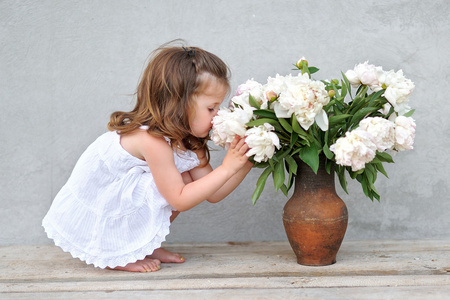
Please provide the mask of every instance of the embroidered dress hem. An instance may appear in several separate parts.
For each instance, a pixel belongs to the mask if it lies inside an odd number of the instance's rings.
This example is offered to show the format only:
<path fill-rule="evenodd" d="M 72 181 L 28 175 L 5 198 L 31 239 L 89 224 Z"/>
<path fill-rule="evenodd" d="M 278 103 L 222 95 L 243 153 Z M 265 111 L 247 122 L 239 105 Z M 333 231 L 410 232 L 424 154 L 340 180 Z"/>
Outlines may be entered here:
<path fill-rule="evenodd" d="M 87 263 L 103 269 L 107 267 L 112 268 L 119 267 L 123 267 L 130 263 L 133 263 L 139 260 L 143 260 L 147 255 L 151 255 L 153 251 L 161 247 L 162 242 L 164 242 L 166 237 L 169 233 L 170 220 L 161 226 L 162 227 L 157 233 L 155 237 L 144 246 L 129 253 L 117 256 L 104 257 L 104 255 L 94 256 L 86 253 L 82 250 L 73 245 L 58 233 L 52 225 L 44 219 L 42 224 L 48 237 L 53 240 L 56 246 L 60 247 L 63 251 L 71 254 L 73 258 L 77 258 Z"/>

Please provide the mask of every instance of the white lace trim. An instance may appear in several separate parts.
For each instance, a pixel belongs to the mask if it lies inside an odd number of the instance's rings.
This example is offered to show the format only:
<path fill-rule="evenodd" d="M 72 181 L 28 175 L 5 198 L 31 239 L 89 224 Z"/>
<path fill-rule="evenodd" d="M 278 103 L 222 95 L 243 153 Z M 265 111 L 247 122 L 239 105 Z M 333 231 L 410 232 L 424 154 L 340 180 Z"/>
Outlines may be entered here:
<path fill-rule="evenodd" d="M 144 258 L 148 255 L 152 254 L 154 250 L 160 248 L 163 241 L 165 241 L 165 237 L 169 234 L 170 219 L 168 219 L 162 224 L 161 228 L 152 240 L 144 246 L 125 255 L 122 255 L 110 257 L 92 256 L 79 249 L 73 245 L 57 232 L 51 224 L 44 219 L 42 224 L 48 237 L 54 240 L 55 245 L 60 247 L 63 251 L 71 254 L 73 258 L 78 258 L 88 264 L 92 264 L 95 266 L 103 269 L 107 267 L 112 268 L 125 266 L 129 263 L 133 263 Z"/>

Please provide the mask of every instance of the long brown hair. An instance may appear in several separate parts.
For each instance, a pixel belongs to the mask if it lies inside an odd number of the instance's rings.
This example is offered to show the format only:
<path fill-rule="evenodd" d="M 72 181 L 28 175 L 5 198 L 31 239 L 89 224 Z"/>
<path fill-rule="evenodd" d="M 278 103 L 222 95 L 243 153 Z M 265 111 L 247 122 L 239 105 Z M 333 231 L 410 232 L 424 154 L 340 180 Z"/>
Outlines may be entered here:
<path fill-rule="evenodd" d="M 219 82 L 224 84 L 229 88 L 229 69 L 225 63 L 215 55 L 197 47 L 182 47 L 170 46 L 171 42 L 156 49 L 152 54 L 149 62 L 142 76 L 136 92 L 136 104 L 133 110 L 129 112 L 116 111 L 112 113 L 108 125 L 108 130 L 115 130 L 121 135 L 129 133 L 142 125 L 149 126 L 148 132 L 155 136 L 163 136 L 169 138 L 172 146 L 183 146 L 190 150 L 204 150 L 209 162 L 209 153 L 207 145 L 208 138 L 197 138 L 192 135 L 189 123 L 189 114 L 192 110 L 195 96 L 201 93 L 211 76 Z"/>

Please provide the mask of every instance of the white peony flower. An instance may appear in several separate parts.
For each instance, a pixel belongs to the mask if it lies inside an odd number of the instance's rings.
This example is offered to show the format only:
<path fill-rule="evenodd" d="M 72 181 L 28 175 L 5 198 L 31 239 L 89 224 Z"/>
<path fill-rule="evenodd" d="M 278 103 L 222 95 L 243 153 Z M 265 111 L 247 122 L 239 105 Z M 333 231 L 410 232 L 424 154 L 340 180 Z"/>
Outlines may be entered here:
<path fill-rule="evenodd" d="M 271 158 L 272 158 L 275 152 L 275 148 L 280 149 L 279 139 L 277 135 L 273 132 L 274 128 L 273 126 L 267 123 L 263 123 L 265 124 L 247 130 L 246 135 L 245 141 L 250 148 L 246 155 L 250 157 L 254 155 L 254 160 L 258 162 L 266 161 Z"/>
<path fill-rule="evenodd" d="M 385 89 L 384 97 L 388 100 L 390 104 L 394 107 L 395 111 L 402 115 L 403 114 L 410 110 L 410 108 L 408 105 L 410 95 L 414 89 L 414 83 L 410 80 L 404 77 L 402 70 L 395 72 L 392 70 L 387 72 L 383 72 L 379 79 L 380 86 Z"/>
<path fill-rule="evenodd" d="M 230 100 L 234 103 L 241 106 L 250 106 L 249 98 L 250 93 L 254 99 L 259 103 L 262 109 L 268 108 L 268 102 L 265 96 L 265 93 L 262 85 L 252 79 L 246 81 L 246 83 L 239 85 L 235 96 Z"/>
<path fill-rule="evenodd" d="M 223 147 L 234 139 L 235 135 L 240 135 L 238 136 L 244 137 L 247 130 L 246 124 L 250 121 L 253 115 L 252 110 L 247 110 L 236 108 L 232 111 L 227 108 L 221 108 L 218 113 L 212 120 L 213 126 L 211 136 L 212 141 L 217 145 Z"/>
<path fill-rule="evenodd" d="M 314 81 L 309 78 L 308 74 L 306 74 L 295 76 L 296 77 L 286 76 L 285 79 L 286 89 L 280 93 L 278 100 L 273 105 L 273 110 L 278 118 L 290 118 L 294 113 L 300 125 L 306 130 L 316 121 L 319 127 L 324 131 L 328 129 L 328 119 L 326 114 L 323 110 L 323 106 L 329 103 L 330 99 L 323 83 L 319 81 Z"/>
<path fill-rule="evenodd" d="M 277 96 L 278 95 L 283 92 L 287 89 L 286 81 L 287 81 L 292 77 L 291 75 L 283 76 L 276 74 L 277 75 L 273 78 L 274 77 L 268 77 L 267 82 L 263 87 L 264 90 L 266 95 L 270 92 L 274 92 Z"/>
<path fill-rule="evenodd" d="M 335 153 L 336 163 L 343 166 L 350 166 L 354 172 L 365 168 L 365 164 L 373 160 L 376 154 L 377 147 L 372 141 L 372 137 L 370 133 L 360 129 L 356 129 L 346 133 L 345 137 L 342 137 L 337 140 L 335 144 L 331 145 L 330 150 Z"/>
<path fill-rule="evenodd" d="M 379 82 L 378 78 L 383 72 L 381 67 L 377 67 L 370 64 L 366 61 L 365 63 L 356 65 L 353 70 L 348 70 L 345 74 L 350 83 L 352 87 L 356 88 L 361 85 L 365 85 L 369 86 L 373 90 L 379 88 Z"/>
<path fill-rule="evenodd" d="M 395 120 L 395 143 L 394 148 L 399 151 L 412 150 L 415 136 L 415 129 L 416 125 L 412 117 L 398 116 Z"/>
<path fill-rule="evenodd" d="M 356 65 L 353 70 L 348 70 L 345 74 L 351 84 L 355 88 L 362 84 L 370 87 L 373 91 L 377 92 L 385 88 L 385 92 L 383 95 L 390 103 L 399 114 L 403 114 L 411 109 L 408 105 L 409 97 L 415 87 L 412 81 L 404 77 L 402 70 L 395 72 L 393 70 L 387 71 L 383 71 L 382 67 L 370 65 L 366 61 L 365 63 Z"/>
<path fill-rule="evenodd" d="M 238 86 L 238 87 L 236 91 L 236 95 L 240 95 L 244 93 L 250 93 L 252 90 L 259 89 L 261 88 L 261 84 L 253 79 L 250 79 L 246 81 L 246 82 Z"/>
<path fill-rule="evenodd" d="M 382 152 L 393 147 L 395 142 L 395 124 L 383 118 L 379 117 L 369 117 L 361 120 L 359 124 L 359 128 L 371 134 L 373 138 L 372 140 L 375 144 L 378 151 Z"/>

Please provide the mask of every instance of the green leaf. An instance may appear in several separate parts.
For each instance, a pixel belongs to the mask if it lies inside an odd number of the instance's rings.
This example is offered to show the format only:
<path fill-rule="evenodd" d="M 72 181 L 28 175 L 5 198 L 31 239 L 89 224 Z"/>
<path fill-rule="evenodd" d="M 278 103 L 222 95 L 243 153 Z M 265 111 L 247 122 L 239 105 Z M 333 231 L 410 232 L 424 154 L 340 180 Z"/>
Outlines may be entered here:
<path fill-rule="evenodd" d="M 276 120 L 278 119 L 275 114 L 274 111 L 267 109 L 257 109 L 259 110 L 254 110 L 253 113 L 255 115 Z"/>
<path fill-rule="evenodd" d="M 326 157 L 330 160 L 332 160 L 334 157 L 334 153 L 332 152 L 331 151 L 326 143 L 323 148 L 323 151 Z"/>
<path fill-rule="evenodd" d="M 384 167 L 381 162 L 379 163 L 374 163 L 375 166 L 378 171 L 382 173 L 385 177 L 389 178 L 387 173 L 384 168 Z"/>
<path fill-rule="evenodd" d="M 355 114 L 365 106 L 366 106 L 365 98 L 361 98 L 360 96 L 357 96 L 353 101 L 349 103 L 349 108 L 348 113 L 353 115 Z"/>
<path fill-rule="evenodd" d="M 336 115 L 343 114 L 343 111 L 346 106 L 345 104 L 337 99 L 335 99 L 335 104 L 332 106 L 334 114 Z"/>
<path fill-rule="evenodd" d="M 376 180 L 376 174 L 377 174 L 375 169 L 373 165 L 371 164 L 366 164 L 365 168 L 365 172 L 367 179 L 368 184 L 370 188 L 374 188 L 374 183 Z"/>
<path fill-rule="evenodd" d="M 350 83 L 345 74 L 346 73 L 341 72 L 341 73 L 343 80 L 343 82 L 341 79 L 342 84 L 342 88 L 344 91 L 344 87 L 346 91 L 347 91 L 351 98 L 352 98 L 351 91 L 351 87 Z"/>
<path fill-rule="evenodd" d="M 364 193 L 368 198 L 369 196 L 368 186 L 367 177 L 365 176 L 361 176 L 361 179 L 359 180 L 361 183 L 362 188 Z"/>
<path fill-rule="evenodd" d="M 256 188 L 252 196 L 252 200 L 253 204 L 254 205 L 259 198 L 265 186 L 266 181 L 269 175 L 272 171 L 270 168 L 266 168 L 262 173 L 259 178 L 256 185 Z"/>
<path fill-rule="evenodd" d="M 409 117 L 410 117 L 414 114 L 415 110 L 416 109 L 413 109 L 409 111 L 402 116 Z"/>
<path fill-rule="evenodd" d="M 337 133 L 342 129 L 343 133 L 344 131 L 345 133 L 346 127 L 341 128 L 337 126 L 333 127 L 331 127 L 328 131 L 328 136 L 335 137 L 336 137 Z M 328 141 L 330 139 L 327 139 L 327 143 Z"/>
<path fill-rule="evenodd" d="M 340 81 L 342 82 L 341 91 L 341 96 L 338 98 L 341 100 L 343 100 L 347 94 L 348 90 L 347 91 L 347 86 L 344 81 Z"/>
<path fill-rule="evenodd" d="M 386 90 L 381 90 L 377 92 L 372 94 L 369 99 L 369 106 L 373 106 L 372 105 L 374 101 L 375 100 L 381 96 L 385 91 Z"/>
<path fill-rule="evenodd" d="M 285 167 L 288 172 L 289 177 L 288 175 L 287 191 L 289 191 L 294 181 L 294 175 L 296 174 L 297 170 L 297 166 L 294 160 L 294 166 L 290 166 L 288 162 L 289 159 L 293 160 L 292 157 L 289 156 L 285 158 Z"/>
<path fill-rule="evenodd" d="M 298 122 L 297 117 L 296 119 L 295 115 L 292 115 L 291 119 L 292 127 L 293 131 L 297 133 L 301 136 L 307 137 L 306 136 L 308 135 L 305 131 L 300 125 Z"/>
<path fill-rule="evenodd" d="M 331 167 L 333 163 L 331 160 L 326 160 L 325 167 L 327 173 L 330 174 L 331 174 Z"/>
<path fill-rule="evenodd" d="M 311 74 L 315 73 L 320 70 L 316 67 L 308 67 L 310 75 Z"/>
<path fill-rule="evenodd" d="M 291 172 L 289 177 L 287 189 L 289 191 L 291 188 L 294 182 L 294 178 L 295 178 L 292 174 Z"/>
<path fill-rule="evenodd" d="M 392 160 L 392 156 L 385 152 L 378 152 L 377 150 L 376 154 L 376 158 L 377 158 L 381 161 L 383 162 L 394 163 L 393 158 Z"/>
<path fill-rule="evenodd" d="M 336 99 L 334 99 L 332 100 L 322 108 L 327 112 L 329 111 L 329 108 L 334 106 L 336 102 Z"/>
<path fill-rule="evenodd" d="M 338 115 L 335 115 L 330 117 L 329 120 L 329 126 L 331 126 L 339 123 L 349 118 L 350 117 L 352 117 L 352 115 L 348 114 L 342 114 Z"/>
<path fill-rule="evenodd" d="M 376 192 L 378 191 L 374 189 L 373 192 L 373 197 L 375 197 L 376 198 L 379 203 L 380 201 L 380 196 L 378 192 Z"/>
<path fill-rule="evenodd" d="M 268 161 L 272 171 L 273 169 L 274 171 L 274 167 L 275 163 L 273 158 L 270 158 Z"/>
<path fill-rule="evenodd" d="M 258 101 L 250 94 L 249 95 L 249 104 L 254 107 L 258 109 L 260 109 L 260 105 Z"/>
<path fill-rule="evenodd" d="M 368 86 L 364 85 L 360 85 L 357 91 L 357 95 L 362 97 L 366 97 L 365 96 L 369 88 Z"/>
<path fill-rule="evenodd" d="M 292 133 L 292 127 L 287 120 L 283 118 L 279 118 L 278 120 L 279 122 L 287 132 Z"/>
<path fill-rule="evenodd" d="M 298 139 L 298 134 L 296 132 L 292 132 L 291 134 L 290 143 L 290 148 L 292 149 L 297 141 Z"/>
<path fill-rule="evenodd" d="M 325 131 L 323 139 L 320 140 L 323 141 L 324 144 L 327 145 L 328 148 L 329 134 L 330 130 L 326 130 L 328 131 Z"/>
<path fill-rule="evenodd" d="M 275 190 L 278 191 L 283 184 L 285 179 L 285 176 L 284 163 L 282 159 L 281 161 L 276 164 L 275 163 L 275 168 L 273 174 L 273 178 Z"/>
<path fill-rule="evenodd" d="M 253 157 L 251 157 L 250 160 L 254 165 L 254 167 L 261 168 L 266 168 L 270 165 L 269 164 L 268 162 L 258 162 L 254 161 Z"/>
<path fill-rule="evenodd" d="M 274 126 L 277 131 L 283 132 L 284 131 L 282 127 L 280 125 L 278 121 L 272 119 L 266 118 L 260 118 L 262 119 L 253 120 L 247 123 L 246 125 L 249 127 L 254 127 L 262 125 L 265 123 L 268 123 Z"/>
<path fill-rule="evenodd" d="M 365 107 L 356 112 L 355 114 L 352 118 L 351 120 L 351 124 L 357 124 L 367 115 L 379 109 L 378 107 Z"/>
<path fill-rule="evenodd" d="M 348 194 L 347 187 L 347 181 L 345 177 L 345 168 L 341 166 L 337 165 L 336 166 L 336 173 L 337 173 L 340 184 L 343 190 Z"/>
<path fill-rule="evenodd" d="M 313 171 L 317 174 L 318 169 L 319 165 L 319 153 L 315 143 L 311 143 L 310 147 L 305 147 L 301 148 L 299 152 L 298 151 L 299 156 L 302 160 L 303 161 L 311 167 Z"/>
<path fill-rule="evenodd" d="M 289 191 L 288 187 L 284 184 L 280 187 L 280 189 L 287 198 L 288 195 L 288 191 Z"/>
<path fill-rule="evenodd" d="M 282 161 L 282 159 L 286 157 L 289 154 L 290 150 L 289 148 L 283 150 L 283 147 L 282 150 L 276 152 L 274 156 L 273 155 L 272 159 L 277 162 Z"/>
<path fill-rule="evenodd" d="M 291 172 L 296 175 L 297 173 L 298 166 L 296 161 L 295 160 L 295 159 L 290 156 L 286 156 L 288 157 L 285 157 L 285 161 L 286 161 L 289 167 L 289 172 Z"/>

